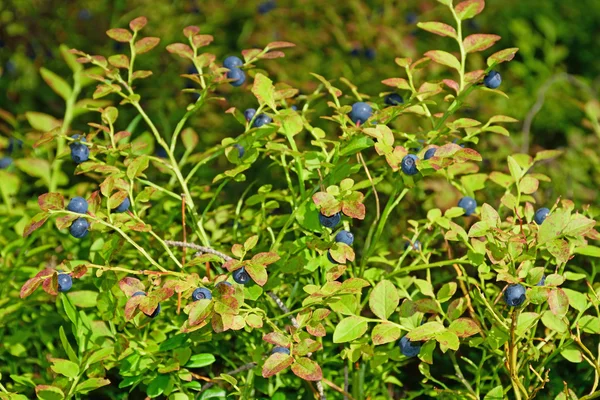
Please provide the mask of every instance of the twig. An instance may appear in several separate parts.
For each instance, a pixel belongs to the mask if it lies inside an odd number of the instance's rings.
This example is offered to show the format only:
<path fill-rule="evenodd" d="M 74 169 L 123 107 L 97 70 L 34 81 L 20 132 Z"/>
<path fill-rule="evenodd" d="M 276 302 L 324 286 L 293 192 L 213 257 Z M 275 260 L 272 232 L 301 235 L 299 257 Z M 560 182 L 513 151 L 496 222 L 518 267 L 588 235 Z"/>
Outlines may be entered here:
<path fill-rule="evenodd" d="M 228 375 L 233 375 L 253 368 L 258 364 L 254 362 L 250 362 L 240 367 L 230 371 L 224 373 Z M 199 397 L 200 393 L 201 393 L 206 390 L 213 386 L 214 386 L 215 382 L 211 381 L 202 386 L 201 389 L 196 397 L 197 398 Z"/>
<path fill-rule="evenodd" d="M 213 249 L 209 247 L 202 246 L 192 243 L 177 241 L 168 240 L 164 242 L 169 246 L 178 247 L 189 248 L 199 251 L 195 254 L 202 253 L 206 253 L 213 254 L 221 258 L 226 261 L 232 260 L 232 257 Z"/>
<path fill-rule="evenodd" d="M 357 156 L 358 161 L 362 164 L 364 168 L 369 181 L 370 181 L 372 187 L 376 202 L 376 218 L 374 223 L 376 223 L 380 218 L 380 202 L 377 190 L 376 191 L 375 185 L 372 178 L 366 163 L 363 158 L 361 153 L 359 152 Z"/>
<path fill-rule="evenodd" d="M 275 302 L 280 309 L 286 314 L 290 312 L 290 311 L 280 298 L 272 292 L 267 292 L 267 293 Z M 294 328 L 298 329 L 299 325 L 296 319 L 293 315 L 292 316 L 291 314 L 290 319 Z"/>

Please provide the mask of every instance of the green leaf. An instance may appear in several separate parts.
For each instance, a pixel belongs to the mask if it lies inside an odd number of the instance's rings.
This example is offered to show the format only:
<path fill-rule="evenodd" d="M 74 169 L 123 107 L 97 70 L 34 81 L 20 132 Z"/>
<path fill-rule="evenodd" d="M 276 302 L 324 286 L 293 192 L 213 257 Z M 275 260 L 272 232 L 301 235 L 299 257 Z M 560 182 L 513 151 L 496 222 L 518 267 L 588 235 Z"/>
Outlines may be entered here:
<path fill-rule="evenodd" d="M 447 330 L 439 333 L 435 335 L 435 339 L 440 345 L 440 349 L 444 352 L 449 349 L 454 350 L 458 350 L 460 343 L 459 337 L 455 333 L 451 331 Z"/>
<path fill-rule="evenodd" d="M 62 78 L 46 68 L 42 67 L 40 70 L 41 75 L 43 79 L 52 89 L 55 92 L 60 96 L 66 101 L 71 97 L 72 90 L 68 83 Z"/>
<path fill-rule="evenodd" d="M 169 375 L 158 374 L 152 381 L 148 386 L 146 393 L 150 398 L 154 398 L 159 396 L 168 388 L 170 378 Z"/>
<path fill-rule="evenodd" d="M 38 399 L 43 400 L 61 400 L 65 398 L 63 391 L 59 388 L 54 386 L 46 385 L 36 385 L 35 389 Z"/>
<path fill-rule="evenodd" d="M 455 293 L 457 288 L 457 284 L 454 282 L 450 282 L 445 284 L 440 289 L 437 294 L 437 298 L 440 303 L 443 303 L 449 300 Z"/>
<path fill-rule="evenodd" d="M 503 390 L 503 386 L 499 385 L 490 390 L 485 396 L 483 400 L 504 400 L 505 398 Z"/>
<path fill-rule="evenodd" d="M 160 40 L 160 38 L 154 37 L 145 37 L 135 42 L 135 50 L 137 54 L 142 54 L 147 52 L 151 50 L 159 44 Z"/>
<path fill-rule="evenodd" d="M 538 234 L 538 240 L 539 244 L 543 244 L 555 239 L 561 236 L 563 230 L 568 223 L 569 217 L 569 211 L 562 209 L 556 209 L 550 214 L 542 224 L 539 229 Z"/>
<path fill-rule="evenodd" d="M 436 321 L 431 321 L 433 322 L 428 322 L 414 329 L 406 335 L 412 341 L 423 341 L 432 339 L 436 337 L 440 333 L 445 331 L 446 329 L 442 324 Z"/>
<path fill-rule="evenodd" d="M 581 363 L 583 360 L 583 356 L 580 350 L 574 345 L 567 346 L 569 347 L 563 348 L 560 352 L 561 356 L 563 357 L 567 360 L 573 363 Z"/>
<path fill-rule="evenodd" d="M 72 362 L 78 363 L 78 358 L 76 354 L 70 344 L 66 336 L 63 326 L 60 326 L 59 331 L 59 335 L 63 348 L 65 351 L 67 355 Z"/>
<path fill-rule="evenodd" d="M 262 374 L 263 378 L 268 378 L 284 370 L 290 366 L 294 362 L 294 358 L 290 355 L 283 353 L 274 353 L 269 356 L 263 365 Z"/>
<path fill-rule="evenodd" d="M 213 364 L 216 360 L 213 354 L 207 353 L 202 353 L 200 354 L 196 354 L 191 356 L 189 360 L 185 366 L 187 368 L 201 368 Z"/>
<path fill-rule="evenodd" d="M 583 332 L 595 334 L 600 334 L 600 318 L 594 316 L 588 315 L 584 315 L 586 316 L 581 317 L 577 323 L 577 324 Z"/>
<path fill-rule="evenodd" d="M 364 335 L 368 328 L 367 320 L 362 317 L 356 316 L 352 316 L 344 319 L 339 322 L 335 329 L 333 336 L 333 343 L 342 343 L 351 341 L 356 339 Z"/>
<path fill-rule="evenodd" d="M 43 132 L 47 132 L 53 130 L 61 125 L 60 121 L 49 115 L 39 112 L 26 112 L 25 115 L 28 122 L 34 129 Z"/>
<path fill-rule="evenodd" d="M 115 353 L 115 348 L 112 346 L 108 346 L 110 347 L 105 347 L 91 354 L 87 361 L 87 365 L 92 365 L 107 358 L 111 355 Z"/>
<path fill-rule="evenodd" d="M 495 44 L 501 37 L 497 35 L 491 34 L 474 34 L 466 37 L 463 41 L 463 45 L 467 53 L 471 53 L 476 52 L 483 51 L 489 48 Z"/>
<path fill-rule="evenodd" d="M 454 333 L 459 337 L 463 338 L 467 337 L 472 336 L 480 332 L 480 328 L 475 321 L 469 318 L 460 318 L 453 321 L 448 328 L 448 330 Z"/>
<path fill-rule="evenodd" d="M 555 331 L 559 333 L 566 333 L 568 328 L 567 324 L 560 318 L 555 315 L 549 310 L 548 310 L 543 313 L 542 318 L 542 323 L 549 329 Z"/>
<path fill-rule="evenodd" d="M 49 162 L 47 160 L 35 158 L 22 158 L 14 161 L 15 165 L 22 171 L 28 175 L 33 176 L 31 177 L 41 178 L 47 186 L 50 186 L 50 172 L 51 170 Z"/>
<path fill-rule="evenodd" d="M 419 289 L 419 290 L 423 295 L 435 298 L 435 294 L 434 294 L 432 285 L 428 281 L 421 279 L 415 279 L 414 283 Z"/>
<path fill-rule="evenodd" d="M 484 0 L 467 0 L 460 3 L 455 6 L 455 11 L 457 15 L 460 20 L 464 20 L 472 18 L 482 12 L 485 6 Z"/>
<path fill-rule="evenodd" d="M 79 372 L 80 372 L 78 364 L 68 360 L 60 359 L 52 359 L 53 364 L 51 368 L 54 372 L 65 376 L 71 379 L 73 379 L 78 376 Z"/>
<path fill-rule="evenodd" d="M 374 145 L 374 141 L 370 138 L 365 136 L 359 136 L 357 135 L 352 137 L 350 141 L 341 148 L 339 154 L 341 156 L 349 156 L 371 147 Z M 355 190 L 359 190 L 356 187 Z"/>
<path fill-rule="evenodd" d="M 495 53 L 487 59 L 487 65 L 490 67 L 494 66 L 503 62 L 511 61 L 514 57 L 516 53 L 520 49 L 516 48 L 508 48 Z"/>
<path fill-rule="evenodd" d="M 75 73 L 77 73 L 83 70 L 83 65 L 77 62 L 76 59 L 75 55 L 69 52 L 69 47 L 64 44 L 61 44 L 59 48 L 61 55 L 71 70 Z"/>
<path fill-rule="evenodd" d="M 76 307 L 85 308 L 91 308 L 97 306 L 97 302 L 98 292 L 85 290 L 81 290 L 83 291 L 78 291 L 68 292 L 67 295 L 72 302 Z"/>
<path fill-rule="evenodd" d="M 253 86 L 252 91 L 261 106 L 265 105 L 269 106 L 272 110 L 276 109 L 274 93 L 274 89 L 272 81 L 267 77 L 261 73 L 257 73 L 254 82 Z"/>
<path fill-rule="evenodd" d="M 375 286 L 370 295 L 369 300 L 369 306 L 372 312 L 381 319 L 388 319 L 390 316 L 398 306 L 399 302 L 399 297 L 397 289 L 390 281 L 382 280 Z"/>
<path fill-rule="evenodd" d="M 72 322 L 74 326 L 78 327 L 78 315 L 76 310 L 70 300 L 67 296 L 62 296 L 61 299 L 62 305 L 65 312 L 70 321 Z"/>
<path fill-rule="evenodd" d="M 304 127 L 302 117 L 296 112 L 292 110 L 284 110 L 279 113 L 275 118 L 276 121 L 280 122 L 281 126 L 279 132 L 283 133 L 287 136 L 293 136 L 301 132 Z"/>
<path fill-rule="evenodd" d="M 588 246 L 579 247 L 574 250 L 575 253 L 587 256 L 592 257 L 600 258 L 600 247 L 595 246 L 591 245 L 586 245 Z"/>
<path fill-rule="evenodd" d="M 569 305 L 579 311 L 582 312 L 586 310 L 588 306 L 587 296 L 583 293 L 570 289 L 564 287 L 563 292 L 567 295 Z"/>
<path fill-rule="evenodd" d="M 439 64 L 448 66 L 457 70 L 460 71 L 461 65 L 457 58 L 453 55 L 447 52 L 439 50 L 433 50 L 425 53 L 424 55 L 433 61 Z"/>
<path fill-rule="evenodd" d="M 149 160 L 147 156 L 143 155 L 134 159 L 129 164 L 127 168 L 127 174 L 128 178 L 132 180 L 137 177 L 142 176 L 144 171 L 148 168 L 149 164 Z"/>
<path fill-rule="evenodd" d="M 43 211 L 56 210 L 60 210 L 64 209 L 64 200 L 63 196 L 59 193 L 46 193 L 38 196 L 38 204 Z"/>
<path fill-rule="evenodd" d="M 114 28 L 116 29 L 111 29 L 105 32 L 112 39 L 117 40 L 115 41 L 126 43 L 132 40 L 132 34 L 128 30 L 120 28 Z"/>
<path fill-rule="evenodd" d="M 401 329 L 397 325 L 389 323 L 382 323 L 375 326 L 372 331 L 372 340 L 374 345 L 379 345 L 395 341 L 399 339 L 401 333 Z"/>
<path fill-rule="evenodd" d="M 416 24 L 419 28 L 438 35 L 443 36 L 451 37 L 455 39 L 457 38 L 457 32 L 453 27 L 443 23 L 439 22 L 420 22 Z"/>

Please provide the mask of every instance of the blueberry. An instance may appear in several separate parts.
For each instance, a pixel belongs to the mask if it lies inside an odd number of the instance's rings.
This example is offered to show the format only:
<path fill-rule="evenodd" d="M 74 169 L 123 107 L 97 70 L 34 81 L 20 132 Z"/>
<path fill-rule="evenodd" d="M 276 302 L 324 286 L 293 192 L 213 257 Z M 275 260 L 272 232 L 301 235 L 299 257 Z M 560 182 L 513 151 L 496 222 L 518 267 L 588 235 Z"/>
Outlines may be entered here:
<path fill-rule="evenodd" d="M 364 52 L 365 57 L 369 60 L 374 60 L 376 56 L 376 53 L 374 49 L 372 48 L 366 48 Z"/>
<path fill-rule="evenodd" d="M 245 151 L 244 147 L 238 144 L 235 144 L 232 146 L 238 149 L 238 158 L 242 158 L 244 156 L 245 152 Z"/>
<path fill-rule="evenodd" d="M 78 17 L 80 20 L 84 20 L 86 21 L 91 19 L 92 18 L 92 14 L 90 10 L 88 9 L 83 9 L 78 12 Z"/>
<path fill-rule="evenodd" d="M 77 134 L 76 134 L 71 137 L 74 141 L 69 144 L 69 145 L 72 149 L 74 145 L 79 144 L 79 142 L 87 142 L 85 136 Z"/>
<path fill-rule="evenodd" d="M 396 93 L 392 93 L 387 95 L 384 97 L 384 103 L 387 105 L 394 106 L 405 103 L 404 102 L 402 96 Z"/>
<path fill-rule="evenodd" d="M 79 218 L 75 220 L 74 220 L 70 227 L 70 233 L 73 237 L 78 238 L 82 238 L 86 236 L 88 232 L 88 230 L 90 226 L 89 222 L 84 218 Z"/>
<path fill-rule="evenodd" d="M 372 114 L 372 109 L 370 105 L 364 102 L 357 102 L 352 105 L 352 109 L 349 114 L 350 118 L 354 123 L 358 123 L 362 124 L 366 122 L 370 118 Z"/>
<path fill-rule="evenodd" d="M 459 139 L 454 139 L 453 142 L 455 144 L 459 144 L 460 147 L 465 148 L 465 144 L 461 144 L 457 143 L 459 142 Z"/>
<path fill-rule="evenodd" d="M 71 151 L 71 157 L 73 161 L 77 164 L 79 164 L 88 160 L 90 152 L 88 147 L 87 146 L 80 143 L 75 143 L 70 145 Z"/>
<path fill-rule="evenodd" d="M 412 244 L 408 241 L 407 240 L 404 244 L 404 250 L 408 249 L 410 246 L 412 251 L 413 250 L 418 251 L 421 249 L 421 244 L 419 240 L 417 240 L 411 245 Z"/>
<path fill-rule="evenodd" d="M 427 160 L 431 158 L 435 155 L 437 149 L 435 148 L 431 148 L 426 151 L 424 156 L 424 160 Z"/>
<path fill-rule="evenodd" d="M 58 284 L 58 291 L 61 292 L 66 292 L 70 290 L 72 286 L 72 278 L 69 274 L 59 273 L 57 278 Z"/>
<path fill-rule="evenodd" d="M 401 168 L 404 173 L 408 175 L 414 175 L 418 173 L 418 168 L 417 170 L 416 162 L 418 159 L 417 155 L 412 154 L 408 154 L 402 159 L 401 164 Z"/>
<path fill-rule="evenodd" d="M 508 306 L 517 307 L 523 304 L 526 299 L 526 290 L 524 286 L 520 284 L 512 284 L 507 286 L 504 292 L 504 299 Z"/>
<path fill-rule="evenodd" d="M 246 120 L 248 122 L 252 120 L 256 113 L 256 110 L 253 108 L 249 108 L 244 111 L 244 116 Z"/>
<path fill-rule="evenodd" d="M 497 71 L 492 70 L 484 77 L 484 81 L 483 82 L 486 87 L 491 89 L 495 89 L 499 87 L 502 81 L 501 76 Z"/>
<path fill-rule="evenodd" d="M 416 24 L 416 23 L 418 19 L 418 14 L 417 14 L 414 12 L 408 12 L 405 17 L 405 20 L 407 24 L 411 25 Z"/>
<path fill-rule="evenodd" d="M 0 169 L 5 169 L 12 164 L 13 159 L 10 157 L 4 157 L 0 159 Z"/>
<path fill-rule="evenodd" d="M 191 75 L 199 73 L 196 67 L 193 64 L 189 66 L 187 70 L 187 74 Z M 236 56 L 235 58 L 237 58 Z M 241 60 L 240 61 L 241 63 Z"/>
<path fill-rule="evenodd" d="M 271 354 L 280 353 L 286 354 L 288 355 L 290 354 L 290 350 L 284 347 L 280 346 L 276 346 L 272 349 Z"/>
<path fill-rule="evenodd" d="M 462 198 L 461 198 L 458 203 L 458 207 L 459 207 L 463 208 L 465 212 L 464 216 L 470 216 L 475 210 L 477 206 L 477 204 L 476 200 L 471 197 L 467 196 L 466 196 Z"/>
<path fill-rule="evenodd" d="M 131 205 L 130 200 L 127 196 L 119 206 L 112 210 L 117 213 L 121 213 L 127 211 Z"/>
<path fill-rule="evenodd" d="M 319 220 L 322 226 L 332 229 L 341 221 L 341 215 L 339 212 L 331 216 L 326 216 L 321 213 L 319 213 Z"/>
<path fill-rule="evenodd" d="M 420 351 L 421 347 L 421 346 L 412 342 L 405 336 L 403 336 L 400 340 L 398 344 L 400 348 L 402 354 L 407 357 L 414 357 L 418 355 Z"/>
<path fill-rule="evenodd" d="M 352 233 L 348 231 L 344 230 L 341 230 L 335 237 L 335 241 L 338 242 L 344 243 L 350 246 L 352 246 L 354 239 L 354 237 Z"/>
<path fill-rule="evenodd" d="M 298 109 L 296 105 L 292 105 L 290 108 L 295 111 L 299 110 Z"/>
<path fill-rule="evenodd" d="M 255 127 L 260 127 L 266 124 L 268 124 L 272 122 L 272 118 L 265 114 L 259 114 L 255 119 L 253 125 Z"/>
<path fill-rule="evenodd" d="M 86 214 L 88 209 L 88 204 L 86 200 L 82 197 L 75 197 L 73 198 L 72 198 L 67 206 L 67 210 L 77 213 L 82 214 Z"/>
<path fill-rule="evenodd" d="M 241 59 L 235 56 L 229 56 L 224 60 L 223 65 L 226 68 L 230 69 L 237 68 L 243 65 L 243 63 Z"/>
<path fill-rule="evenodd" d="M 201 299 L 205 299 L 209 300 L 213 298 L 212 297 L 211 291 L 205 288 L 196 288 L 192 294 L 192 297 L 193 301 L 197 301 Z"/>
<path fill-rule="evenodd" d="M 351 56 L 358 57 L 360 54 L 360 49 L 356 47 L 352 49 L 350 53 Z"/>
<path fill-rule="evenodd" d="M 267 0 L 269 1 L 265 1 L 258 5 L 257 9 L 258 13 L 262 15 L 266 14 L 276 8 L 276 2 L 273 0 Z"/>
<path fill-rule="evenodd" d="M 246 76 L 244 72 L 240 69 L 236 68 L 232 68 L 227 74 L 227 78 L 232 80 L 230 83 L 232 86 L 237 87 L 241 86 L 245 81 L 246 80 Z"/>
<path fill-rule="evenodd" d="M 333 264 L 341 264 L 335 260 L 331 255 L 330 251 L 327 252 L 327 257 L 328 261 L 332 263 Z"/>
<path fill-rule="evenodd" d="M 156 156 L 160 158 L 167 158 L 168 155 L 166 150 L 161 146 L 159 146 L 156 150 Z"/>
<path fill-rule="evenodd" d="M 547 276 L 543 275 L 539 282 L 535 285 L 538 286 L 545 286 L 545 283 L 546 277 Z"/>
<path fill-rule="evenodd" d="M 236 270 L 232 273 L 232 277 L 233 279 L 236 283 L 244 285 L 250 281 L 250 277 L 244 268 L 239 268 L 241 269 Z"/>
<path fill-rule="evenodd" d="M 534 220 L 536 224 L 541 225 L 545 220 L 550 212 L 550 210 L 549 209 L 544 207 L 537 210 L 534 216 Z"/>

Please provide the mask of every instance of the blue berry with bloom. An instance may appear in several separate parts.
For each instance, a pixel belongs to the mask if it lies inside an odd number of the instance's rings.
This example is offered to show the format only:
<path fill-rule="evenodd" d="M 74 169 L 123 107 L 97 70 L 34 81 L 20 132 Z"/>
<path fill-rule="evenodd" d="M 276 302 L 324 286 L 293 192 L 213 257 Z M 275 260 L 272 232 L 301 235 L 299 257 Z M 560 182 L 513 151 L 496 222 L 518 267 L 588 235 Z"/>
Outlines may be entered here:
<path fill-rule="evenodd" d="M 408 154 L 402 159 L 401 164 L 401 168 L 404 173 L 408 175 L 415 175 L 419 172 L 418 171 L 416 163 L 418 159 L 417 155 L 412 154 Z"/>
<path fill-rule="evenodd" d="M 341 215 L 339 212 L 330 216 L 326 216 L 321 213 L 319 213 L 319 220 L 322 226 L 332 229 L 337 225 L 338 225 L 341 220 Z"/>
<path fill-rule="evenodd" d="M 252 108 L 251 108 L 244 110 L 244 117 L 248 122 L 252 120 L 256 113 L 256 109 Z"/>
<path fill-rule="evenodd" d="M 88 210 L 88 204 L 86 200 L 82 197 L 77 196 L 79 197 L 75 197 L 70 200 L 67 206 L 67 210 L 77 213 L 82 214 L 86 214 Z"/>
<path fill-rule="evenodd" d="M 338 242 L 344 243 L 350 246 L 352 246 L 354 239 L 354 237 L 352 233 L 348 231 L 344 230 L 343 230 L 339 232 L 338 232 L 335 237 L 335 241 Z"/>
<path fill-rule="evenodd" d="M 72 143 L 74 144 L 70 144 L 71 153 L 71 157 L 73 161 L 77 164 L 79 164 L 88 160 L 90 152 L 88 147 L 86 145 L 79 143 Z"/>
<path fill-rule="evenodd" d="M 505 288 L 504 295 L 504 299 L 507 305 L 511 307 L 517 307 L 521 305 L 525 302 L 526 298 L 526 290 L 524 286 L 520 284 L 512 284 Z"/>
<path fill-rule="evenodd" d="M 476 200 L 471 197 L 467 196 L 466 196 L 462 198 L 461 198 L 458 203 L 458 207 L 462 207 L 465 212 L 464 216 L 469 216 L 476 210 L 477 204 Z"/>
<path fill-rule="evenodd" d="M 407 357 L 414 357 L 418 355 L 420 351 L 421 347 L 421 346 L 412 342 L 405 336 L 403 336 L 400 340 L 398 344 L 400 348 L 402 354 Z"/>
<path fill-rule="evenodd" d="M 435 155 L 437 149 L 435 148 L 431 148 L 427 150 L 424 155 L 424 160 L 427 160 L 431 158 Z"/>
<path fill-rule="evenodd" d="M 237 87 L 241 86 L 246 80 L 246 77 L 245 72 L 238 68 L 232 68 L 227 74 L 227 78 L 232 80 L 230 83 L 232 86 Z"/>
<path fill-rule="evenodd" d="M 69 274 L 59 273 L 57 277 L 58 287 L 58 291 L 61 292 L 66 292 L 70 290 L 72 286 L 72 278 Z"/>
<path fill-rule="evenodd" d="M 272 122 L 272 118 L 265 114 L 259 114 L 254 120 L 253 126 L 257 128 L 258 128 L 266 124 L 268 124 Z"/>
<path fill-rule="evenodd" d="M 276 346 L 272 349 L 271 354 L 280 353 L 289 355 L 290 354 L 290 350 L 284 347 L 280 346 Z"/>
<path fill-rule="evenodd" d="M 206 299 L 208 300 L 212 299 L 212 295 L 211 291 L 205 288 L 196 288 L 192 294 L 192 299 L 193 301 L 197 301 L 202 299 Z"/>
<path fill-rule="evenodd" d="M 500 73 L 496 71 L 492 70 L 484 77 L 484 81 L 483 82 L 486 87 L 491 89 L 495 89 L 499 87 L 502 81 Z"/>
<path fill-rule="evenodd" d="M 241 269 L 236 270 L 232 273 L 232 277 L 233 279 L 236 283 L 244 285 L 250 281 L 250 277 L 248 273 L 246 272 L 244 268 L 239 268 Z"/>
<path fill-rule="evenodd" d="M 124 212 L 128 210 L 131 204 L 130 201 L 129 197 L 125 198 L 121 204 L 112 211 L 114 211 L 118 213 L 120 213 Z"/>
<path fill-rule="evenodd" d="M 243 65 L 243 61 L 238 57 L 234 56 L 229 56 L 224 60 L 223 65 L 224 67 L 230 69 L 237 68 Z"/>
<path fill-rule="evenodd" d="M 74 220 L 69 229 L 71 235 L 74 237 L 79 239 L 85 237 L 88 233 L 88 232 L 90 225 L 88 221 L 84 218 L 79 218 L 75 220 Z"/>
<path fill-rule="evenodd" d="M 544 222 L 548 215 L 549 215 L 550 211 L 549 209 L 544 207 L 537 210 L 534 216 L 534 220 L 536 224 L 540 225 Z"/>
<path fill-rule="evenodd" d="M 12 163 L 13 159 L 10 157 L 4 157 L 0 159 L 0 169 L 5 169 L 9 167 Z"/>
<path fill-rule="evenodd" d="M 390 93 L 384 97 L 384 103 L 387 105 L 394 106 L 399 105 L 404 103 L 403 97 L 396 93 Z"/>
<path fill-rule="evenodd" d="M 364 102 L 357 102 L 352 105 L 352 109 L 349 114 L 350 118 L 354 123 L 358 123 L 363 124 L 371 117 L 372 113 L 372 107 L 368 104 Z"/>

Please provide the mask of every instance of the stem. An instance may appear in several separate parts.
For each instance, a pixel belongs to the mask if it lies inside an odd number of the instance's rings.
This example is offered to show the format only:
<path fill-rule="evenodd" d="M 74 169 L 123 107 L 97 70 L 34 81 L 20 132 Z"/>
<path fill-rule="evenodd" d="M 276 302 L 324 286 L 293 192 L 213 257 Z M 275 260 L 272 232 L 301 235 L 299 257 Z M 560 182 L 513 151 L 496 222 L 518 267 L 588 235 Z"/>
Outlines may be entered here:
<path fill-rule="evenodd" d="M 460 76 L 459 91 L 459 95 L 463 91 L 465 82 L 464 78 L 465 74 L 466 56 L 465 47 L 464 49 L 462 34 L 462 26 L 461 21 L 455 11 L 453 7 L 449 7 L 457 24 L 457 41 L 459 45 L 461 56 L 461 69 L 459 72 Z"/>
<path fill-rule="evenodd" d="M 302 164 L 299 157 L 297 155 L 293 155 L 296 164 L 296 168 L 298 176 L 299 181 L 300 193 L 302 199 L 305 195 L 305 189 Z M 297 153 L 298 149 L 292 135 L 286 133 L 286 136 L 291 147 L 294 152 Z"/>

